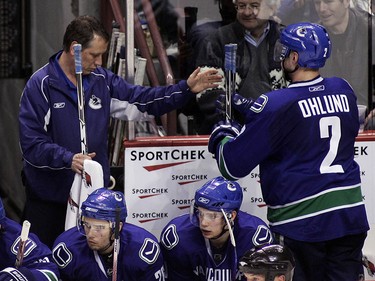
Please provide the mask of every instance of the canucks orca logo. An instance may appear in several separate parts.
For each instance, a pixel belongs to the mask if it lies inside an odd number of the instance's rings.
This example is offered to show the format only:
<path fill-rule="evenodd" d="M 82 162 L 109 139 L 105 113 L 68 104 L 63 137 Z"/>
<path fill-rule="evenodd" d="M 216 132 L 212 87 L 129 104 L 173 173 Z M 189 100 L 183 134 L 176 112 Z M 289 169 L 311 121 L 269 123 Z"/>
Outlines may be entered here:
<path fill-rule="evenodd" d="M 96 110 L 102 108 L 101 99 L 94 95 L 93 94 L 90 98 L 89 102 L 89 106 L 93 109 Z"/>

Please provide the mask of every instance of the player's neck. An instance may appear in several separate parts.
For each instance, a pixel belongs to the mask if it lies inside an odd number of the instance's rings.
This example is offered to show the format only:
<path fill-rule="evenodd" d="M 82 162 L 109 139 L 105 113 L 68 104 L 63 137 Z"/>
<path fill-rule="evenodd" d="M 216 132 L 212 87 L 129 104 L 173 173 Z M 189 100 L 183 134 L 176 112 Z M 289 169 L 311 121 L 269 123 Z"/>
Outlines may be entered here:
<path fill-rule="evenodd" d="M 229 239 L 229 232 L 227 231 L 224 233 L 219 237 L 215 239 L 210 239 L 210 244 L 211 246 L 219 249 L 220 248 L 224 247 Z"/>
<path fill-rule="evenodd" d="M 314 79 L 320 75 L 319 71 L 310 69 L 302 68 L 300 68 L 294 73 L 290 75 L 293 83 L 307 81 L 313 80 Z"/>

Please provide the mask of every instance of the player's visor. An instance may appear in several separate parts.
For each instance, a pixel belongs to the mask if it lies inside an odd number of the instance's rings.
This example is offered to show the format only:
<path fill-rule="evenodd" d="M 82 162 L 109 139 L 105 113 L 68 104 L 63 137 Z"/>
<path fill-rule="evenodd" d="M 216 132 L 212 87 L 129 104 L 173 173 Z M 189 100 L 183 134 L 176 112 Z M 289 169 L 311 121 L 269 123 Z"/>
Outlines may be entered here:
<path fill-rule="evenodd" d="M 274 61 L 276 62 L 280 62 L 284 60 L 290 53 L 290 49 L 286 46 L 281 43 L 280 40 L 277 40 L 275 45 L 274 52 Z"/>

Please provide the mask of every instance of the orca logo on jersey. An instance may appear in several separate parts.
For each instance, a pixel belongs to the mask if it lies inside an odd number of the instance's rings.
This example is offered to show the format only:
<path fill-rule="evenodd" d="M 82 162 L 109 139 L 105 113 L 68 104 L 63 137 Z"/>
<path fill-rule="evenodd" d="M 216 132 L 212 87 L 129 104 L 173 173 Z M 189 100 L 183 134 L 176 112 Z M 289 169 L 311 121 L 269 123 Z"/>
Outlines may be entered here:
<path fill-rule="evenodd" d="M 153 240 L 149 238 L 146 238 L 139 252 L 139 257 L 144 261 L 149 264 L 154 264 L 157 259 L 160 253 L 160 249 L 158 243 Z"/>
<path fill-rule="evenodd" d="M 204 197 L 199 197 L 198 200 L 198 202 L 205 204 L 207 204 L 211 201 L 210 200 Z"/>
<path fill-rule="evenodd" d="M 230 191 L 236 191 L 237 190 L 235 185 L 232 183 L 228 183 L 227 185 L 227 189 Z"/>
<path fill-rule="evenodd" d="M 95 110 L 102 108 L 101 99 L 99 98 L 94 95 L 93 94 L 90 98 L 89 103 L 90 108 L 94 109 Z"/>

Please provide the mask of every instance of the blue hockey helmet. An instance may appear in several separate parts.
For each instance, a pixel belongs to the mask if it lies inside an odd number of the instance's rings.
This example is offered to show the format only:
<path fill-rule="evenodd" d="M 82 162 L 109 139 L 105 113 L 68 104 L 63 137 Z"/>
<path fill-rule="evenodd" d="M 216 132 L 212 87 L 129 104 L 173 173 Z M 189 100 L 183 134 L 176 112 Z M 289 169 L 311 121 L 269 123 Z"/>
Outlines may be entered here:
<path fill-rule="evenodd" d="M 326 60 L 330 57 L 332 46 L 328 33 L 323 26 L 315 23 L 303 22 L 289 25 L 281 32 L 280 37 L 274 51 L 274 57 L 275 61 L 281 61 L 287 57 L 291 51 L 295 51 L 299 54 L 298 65 L 302 67 L 312 68 L 314 69 L 324 67 Z"/>
<path fill-rule="evenodd" d="M 92 218 L 100 220 L 104 220 L 112 222 L 116 222 L 116 210 L 119 209 L 120 211 L 120 221 L 124 222 L 127 216 L 127 210 L 123 192 L 113 191 L 106 188 L 99 188 L 90 194 L 87 198 L 82 204 L 81 208 L 82 212 L 81 215 L 84 217 Z"/>
<path fill-rule="evenodd" d="M 5 217 L 5 211 L 1 198 L 0 200 L 0 221 L 2 221 Z"/>
<path fill-rule="evenodd" d="M 276 276 L 285 275 L 285 281 L 291 281 L 293 276 L 295 265 L 295 260 L 292 253 L 286 246 L 282 246 L 277 244 L 266 244 L 254 248 L 246 252 L 239 262 L 239 270 L 243 273 L 250 273 L 255 274 L 264 275 L 266 281 L 273 281 Z"/>
<path fill-rule="evenodd" d="M 222 209 L 225 212 L 230 212 L 234 210 L 238 210 L 242 203 L 243 198 L 243 194 L 241 186 L 236 182 L 227 180 L 221 176 L 219 176 L 207 182 L 200 188 L 195 192 L 195 198 L 194 202 L 197 206 L 213 211 L 221 212 Z"/>

